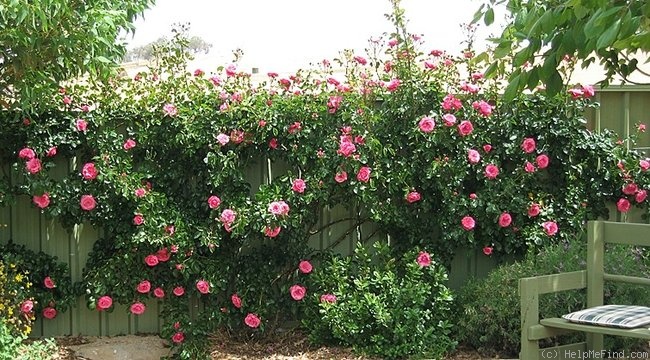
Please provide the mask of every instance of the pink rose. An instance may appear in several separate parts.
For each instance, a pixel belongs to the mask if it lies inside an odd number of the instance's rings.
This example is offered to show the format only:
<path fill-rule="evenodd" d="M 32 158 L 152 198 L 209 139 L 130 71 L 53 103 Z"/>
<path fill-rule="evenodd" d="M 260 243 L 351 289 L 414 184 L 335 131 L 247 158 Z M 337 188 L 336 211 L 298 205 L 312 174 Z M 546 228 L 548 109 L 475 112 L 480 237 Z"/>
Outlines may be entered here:
<path fill-rule="evenodd" d="M 423 251 L 419 253 L 416 260 L 418 265 L 422 267 L 427 267 L 431 265 L 431 258 L 429 253 Z"/>
<path fill-rule="evenodd" d="M 86 132 L 87 130 L 88 124 L 86 120 L 81 119 L 77 119 L 75 123 L 75 124 L 77 131 L 82 132 Z"/>
<path fill-rule="evenodd" d="M 409 203 L 413 203 L 418 201 L 421 200 L 421 194 L 416 191 L 410 191 L 406 196 L 406 201 Z"/>
<path fill-rule="evenodd" d="M 164 290 L 160 287 L 158 287 L 154 289 L 153 293 L 156 298 L 164 298 L 165 294 Z"/>
<path fill-rule="evenodd" d="M 303 274 L 307 274 L 311 272 L 313 268 L 312 264 L 308 261 L 306 260 L 304 260 L 300 262 L 298 267 L 301 273 L 302 272 Z"/>
<path fill-rule="evenodd" d="M 146 307 L 143 303 L 139 302 L 135 302 L 137 303 L 133 303 L 130 308 L 131 313 L 135 315 L 140 315 L 144 313 L 146 309 Z"/>
<path fill-rule="evenodd" d="M 492 147 L 490 144 L 487 144 L 483 145 L 483 148 L 484 152 L 489 153 L 491 151 Z"/>
<path fill-rule="evenodd" d="M 583 96 L 586 98 L 592 97 L 595 95 L 595 91 L 593 86 L 591 85 L 582 85 Z"/>
<path fill-rule="evenodd" d="M 344 171 L 340 172 L 338 172 L 335 176 L 335 181 L 338 183 L 342 183 L 346 181 L 348 177 L 346 172 Z"/>
<path fill-rule="evenodd" d="M 329 113 L 334 114 L 339 108 L 343 98 L 340 96 L 330 96 L 327 103 L 328 111 Z"/>
<path fill-rule="evenodd" d="M 548 221 L 543 223 L 542 224 L 542 228 L 543 226 L 544 230 L 548 236 L 553 236 L 558 232 L 558 228 L 557 224 L 553 221 Z"/>
<path fill-rule="evenodd" d="M 127 151 L 133 148 L 137 145 L 135 141 L 135 140 L 129 138 L 124 142 L 123 147 L 124 150 Z"/>
<path fill-rule="evenodd" d="M 221 203 L 221 201 L 219 197 L 215 195 L 213 195 L 209 197 L 207 201 L 210 209 L 216 209 Z"/>
<path fill-rule="evenodd" d="M 46 153 L 47 158 L 48 157 L 52 157 L 56 155 L 57 153 L 57 147 L 55 146 L 51 146 Z"/>
<path fill-rule="evenodd" d="M 493 253 L 493 247 L 489 246 L 485 246 L 483 249 L 483 251 L 484 255 L 489 256 Z"/>
<path fill-rule="evenodd" d="M 44 209 L 48 207 L 50 203 L 50 200 L 49 193 L 45 193 L 39 196 L 35 194 L 32 199 L 34 204 L 38 207 L 42 209 Z"/>
<path fill-rule="evenodd" d="M 19 158 L 28 160 L 32 159 L 36 157 L 36 155 L 35 151 L 29 148 L 24 148 L 20 150 L 18 156 L 20 157 Z"/>
<path fill-rule="evenodd" d="M 579 98 L 580 97 L 584 94 L 583 90 L 575 88 L 573 88 L 568 90 L 569 94 L 571 94 L 572 98 L 575 99 Z"/>
<path fill-rule="evenodd" d="M 466 136 L 472 133 L 473 129 L 473 124 L 468 120 L 462 120 L 458 126 L 458 131 L 461 136 Z"/>
<path fill-rule="evenodd" d="M 236 212 L 235 212 L 231 209 L 224 209 L 220 216 L 220 220 L 224 225 L 228 225 L 229 226 L 235 221 L 236 217 Z"/>
<path fill-rule="evenodd" d="M 638 190 L 638 186 L 634 183 L 633 182 L 631 183 L 625 184 L 622 189 L 622 192 L 627 195 L 634 195 Z"/>
<path fill-rule="evenodd" d="M 302 286 L 296 284 L 290 287 L 290 292 L 291 296 L 294 300 L 299 301 L 303 299 L 306 294 L 306 289 Z"/>
<path fill-rule="evenodd" d="M 499 221 L 499 226 L 503 228 L 510 226 L 512 219 L 511 215 L 507 212 L 503 212 L 499 217 L 498 223 Z"/>
<path fill-rule="evenodd" d="M 457 98 L 453 95 L 452 94 L 448 94 L 444 97 L 442 105 L 443 109 L 447 111 L 454 110 L 459 110 L 462 108 L 462 104 L 461 100 Z"/>
<path fill-rule="evenodd" d="M 26 300 L 22 302 L 21 307 L 21 312 L 26 314 L 30 313 L 33 309 L 34 305 L 32 300 Z"/>
<path fill-rule="evenodd" d="M 487 117 L 491 115 L 493 108 L 491 105 L 483 100 L 479 100 L 481 101 L 476 101 L 472 103 L 473 108 L 479 112 L 482 116 Z"/>
<path fill-rule="evenodd" d="M 216 138 L 218 142 L 221 146 L 225 146 L 230 140 L 230 137 L 227 135 L 223 133 L 220 133 Z"/>
<path fill-rule="evenodd" d="M 422 132 L 427 133 L 429 133 L 433 131 L 435 127 L 435 121 L 430 117 L 423 117 L 419 122 L 419 128 Z"/>
<path fill-rule="evenodd" d="M 42 312 L 43 317 L 47 319 L 54 319 L 57 315 L 57 311 L 55 308 L 51 307 L 45 307 Z"/>
<path fill-rule="evenodd" d="M 155 254 L 160 263 L 161 262 L 165 262 L 169 260 L 171 255 L 167 247 L 165 247 L 158 250 Z"/>
<path fill-rule="evenodd" d="M 43 282 L 44 286 L 48 289 L 52 289 L 56 287 L 55 282 L 50 278 L 52 277 L 49 276 L 45 277 Z"/>
<path fill-rule="evenodd" d="M 485 177 L 489 179 L 495 179 L 499 174 L 499 169 L 496 165 L 492 164 L 490 164 L 486 166 L 485 171 Z"/>
<path fill-rule="evenodd" d="M 144 218 L 142 214 L 136 214 L 133 219 L 133 224 L 136 224 L 134 225 L 139 226 L 143 224 L 144 222 Z"/>
<path fill-rule="evenodd" d="M 199 280 L 196 284 L 196 287 L 199 292 L 203 294 L 205 294 L 209 293 L 210 289 L 210 285 L 207 281 L 203 280 Z"/>
<path fill-rule="evenodd" d="M 647 197 L 647 190 L 644 189 L 637 192 L 635 196 L 635 201 L 638 203 L 642 203 Z"/>
<path fill-rule="evenodd" d="M 289 126 L 287 131 L 288 131 L 289 134 L 294 134 L 301 131 L 302 129 L 301 122 L 298 122 L 296 121 Z"/>
<path fill-rule="evenodd" d="M 536 147 L 536 143 L 534 139 L 532 138 L 525 138 L 522 143 L 521 146 L 522 150 L 526 153 L 531 153 L 535 151 Z"/>
<path fill-rule="evenodd" d="M 646 130 L 646 124 L 645 124 L 642 123 L 637 126 L 637 130 L 640 132 L 645 132 Z"/>
<path fill-rule="evenodd" d="M 357 174 L 357 180 L 361 182 L 367 183 L 370 179 L 371 169 L 368 167 L 365 166 L 360 168 Z"/>
<path fill-rule="evenodd" d="M 242 305 L 242 301 L 240 297 L 236 294 L 232 294 L 234 295 L 231 295 L 231 301 L 234 307 L 238 309 L 240 309 Z"/>
<path fill-rule="evenodd" d="M 177 115 L 178 114 L 178 110 L 175 105 L 168 103 L 163 106 L 163 113 L 168 116 L 172 117 Z"/>
<path fill-rule="evenodd" d="M 270 203 L 268 207 L 268 211 L 272 214 L 276 216 L 284 216 L 288 215 L 290 209 L 287 203 L 281 200 L 279 201 L 275 201 Z"/>
<path fill-rule="evenodd" d="M 397 79 L 393 78 L 395 79 L 391 79 L 390 82 L 389 82 L 385 84 L 386 88 L 389 92 L 393 92 L 397 90 L 397 89 L 401 84 L 401 80 Z"/>
<path fill-rule="evenodd" d="M 475 222 L 474 218 L 468 215 L 469 216 L 464 216 L 461 221 L 461 224 L 464 230 L 469 231 L 473 230 L 475 227 Z"/>
<path fill-rule="evenodd" d="M 323 303 L 336 303 L 337 299 L 337 298 L 335 295 L 331 294 L 322 294 L 320 298 L 320 302 Z"/>
<path fill-rule="evenodd" d="M 470 199 L 475 200 L 477 197 L 478 196 L 474 193 L 470 193 L 469 196 Z"/>
<path fill-rule="evenodd" d="M 273 228 L 267 226 L 264 231 L 264 232 L 267 237 L 273 238 L 277 236 L 280 232 L 281 231 L 281 227 L 277 227 Z"/>
<path fill-rule="evenodd" d="M 260 326 L 261 321 L 259 317 L 257 315 L 250 313 L 245 317 L 244 322 L 247 326 L 248 326 L 252 328 L 256 328 Z"/>
<path fill-rule="evenodd" d="M 28 160 L 26 163 L 25 167 L 27 171 L 31 174 L 35 174 L 41 171 L 42 169 L 42 164 L 40 160 L 38 158 L 34 157 L 34 158 Z"/>
<path fill-rule="evenodd" d="M 535 203 L 534 203 L 530 205 L 527 212 L 529 217 L 535 217 L 539 215 L 540 213 L 540 205 Z"/>
<path fill-rule="evenodd" d="M 173 294 L 178 297 L 183 296 L 185 291 L 183 287 L 182 286 L 178 286 L 173 289 Z"/>
<path fill-rule="evenodd" d="M 136 291 L 142 294 L 145 294 L 149 292 L 151 287 L 151 285 L 149 281 L 147 280 L 142 280 L 137 286 Z"/>
<path fill-rule="evenodd" d="M 631 206 L 631 204 L 628 199 L 622 198 L 618 200 L 617 204 L 617 208 L 619 212 L 625 213 L 629 211 Z"/>
<path fill-rule="evenodd" d="M 536 169 L 534 165 L 528 161 L 526 161 L 524 169 L 527 173 L 532 173 L 536 171 Z"/>
<path fill-rule="evenodd" d="M 99 311 L 109 309 L 112 305 L 112 298 L 109 296 L 101 296 L 97 301 L 97 309 L 101 310 Z"/>
<path fill-rule="evenodd" d="M 271 138 L 269 142 L 269 147 L 272 149 L 277 149 L 278 145 L 278 140 L 275 138 Z"/>
<path fill-rule="evenodd" d="M 152 254 L 145 257 L 144 261 L 149 267 L 153 267 L 157 265 L 158 265 L 159 261 L 158 257 L 155 255 Z"/>
<path fill-rule="evenodd" d="M 347 135 L 344 135 L 340 136 L 339 148 L 337 151 L 338 154 L 344 156 L 344 157 L 348 157 L 353 154 L 356 150 L 356 147 L 352 141 L 351 136 Z"/>
<path fill-rule="evenodd" d="M 295 192 L 300 193 L 304 193 L 304 192 L 306 188 L 306 184 L 304 180 L 302 179 L 296 179 L 292 181 L 292 190 Z"/>
<path fill-rule="evenodd" d="M 471 150 L 468 150 L 468 160 L 471 164 L 475 164 L 479 162 L 481 158 L 479 152 L 473 149 L 469 149 Z"/>
<path fill-rule="evenodd" d="M 144 197 L 146 193 L 146 190 L 143 188 L 139 188 L 134 191 L 134 195 L 139 198 Z"/>
<path fill-rule="evenodd" d="M 92 195 L 82 195 L 80 199 L 80 207 L 85 211 L 89 211 L 93 210 L 96 206 L 96 201 Z"/>
<path fill-rule="evenodd" d="M 457 119 L 455 115 L 448 113 L 442 116 L 443 121 L 445 126 L 450 127 L 454 125 L 457 121 Z"/>
<path fill-rule="evenodd" d="M 196 77 L 200 77 L 204 75 L 205 73 L 202 69 L 198 68 L 194 70 L 193 75 Z"/>
<path fill-rule="evenodd" d="M 640 160 L 639 163 L 639 165 L 642 171 L 648 171 L 646 170 L 650 169 L 650 161 L 646 160 Z"/>
<path fill-rule="evenodd" d="M 354 56 L 354 60 L 361 65 L 365 65 L 367 64 L 367 60 L 364 57 L 360 56 Z"/>
<path fill-rule="evenodd" d="M 185 338 L 184 333 L 182 332 L 176 332 L 172 337 L 172 341 L 177 344 L 179 344 L 183 342 Z"/>
<path fill-rule="evenodd" d="M 83 165 L 81 173 L 83 178 L 86 180 L 93 180 L 97 177 L 98 173 L 98 171 L 96 168 L 94 163 L 87 163 Z"/>
<path fill-rule="evenodd" d="M 72 100 L 70 96 L 66 95 L 63 98 L 63 103 L 66 105 L 70 105 L 72 102 Z"/>
<path fill-rule="evenodd" d="M 539 168 L 542 169 L 546 168 L 547 167 L 549 163 L 549 159 L 547 155 L 543 154 L 540 155 L 536 157 L 536 162 Z"/>

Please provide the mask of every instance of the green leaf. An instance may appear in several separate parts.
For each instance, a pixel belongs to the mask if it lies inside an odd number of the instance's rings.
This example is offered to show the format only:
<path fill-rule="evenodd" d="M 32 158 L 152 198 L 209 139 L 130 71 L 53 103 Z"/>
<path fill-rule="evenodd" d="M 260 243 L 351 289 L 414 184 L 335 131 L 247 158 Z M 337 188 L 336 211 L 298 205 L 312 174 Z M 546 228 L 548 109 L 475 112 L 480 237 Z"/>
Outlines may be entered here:
<path fill-rule="evenodd" d="M 556 70 L 550 74 L 550 76 L 546 82 L 546 89 L 548 94 L 552 96 L 560 92 L 563 86 L 563 81 L 558 71 Z"/>
<path fill-rule="evenodd" d="M 484 22 L 486 26 L 490 26 L 494 21 L 494 12 L 493 8 L 489 8 L 486 12 L 484 18 Z"/>
<path fill-rule="evenodd" d="M 516 72 L 512 74 L 515 76 L 511 76 L 509 80 L 509 83 L 504 93 L 504 100 L 506 101 L 510 101 L 514 99 L 516 94 L 519 92 L 520 76 L 520 69 Z"/>
<path fill-rule="evenodd" d="M 620 29 L 621 23 L 619 18 L 613 25 L 602 34 L 600 36 L 596 44 L 596 50 L 599 50 L 608 47 L 613 44 L 616 39 Z"/>

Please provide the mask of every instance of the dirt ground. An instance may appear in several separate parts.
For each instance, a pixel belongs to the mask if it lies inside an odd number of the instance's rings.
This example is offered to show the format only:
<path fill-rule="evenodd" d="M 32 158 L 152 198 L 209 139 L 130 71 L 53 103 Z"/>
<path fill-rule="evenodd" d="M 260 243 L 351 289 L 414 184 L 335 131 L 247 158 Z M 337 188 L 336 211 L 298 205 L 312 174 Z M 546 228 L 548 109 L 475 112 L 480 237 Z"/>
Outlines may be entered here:
<path fill-rule="evenodd" d="M 280 336 L 272 339 L 249 341 L 233 341 L 226 336 L 217 334 L 210 339 L 212 344 L 211 357 L 216 360 L 274 360 L 378 360 L 378 359 L 354 354 L 351 349 L 332 347 L 314 347 L 309 345 L 304 336 L 300 334 Z M 60 347 L 57 360 L 159 360 L 161 356 L 166 356 L 171 353 L 167 343 L 157 336 L 150 335 L 146 336 L 129 335 L 112 337 L 74 337 L 56 338 Z M 461 348 L 449 356 L 445 360 L 459 360 L 490 359 L 481 356 L 474 351 Z"/>

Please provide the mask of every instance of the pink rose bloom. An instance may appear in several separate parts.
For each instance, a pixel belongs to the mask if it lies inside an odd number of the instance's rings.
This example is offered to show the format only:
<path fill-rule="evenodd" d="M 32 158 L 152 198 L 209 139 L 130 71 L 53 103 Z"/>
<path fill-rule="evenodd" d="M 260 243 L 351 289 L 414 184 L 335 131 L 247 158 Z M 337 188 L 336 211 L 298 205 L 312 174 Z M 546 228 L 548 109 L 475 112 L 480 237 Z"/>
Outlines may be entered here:
<path fill-rule="evenodd" d="M 36 157 L 36 155 L 35 151 L 29 148 L 24 148 L 20 150 L 18 156 L 20 157 L 19 158 L 28 160 L 32 159 Z"/>
<path fill-rule="evenodd" d="M 442 106 L 445 111 L 458 110 L 462 109 L 462 104 L 461 100 L 457 98 L 453 95 L 449 94 L 444 97 L 443 101 Z"/>
<path fill-rule="evenodd" d="M 540 205 L 535 203 L 531 204 L 527 211 L 528 216 L 531 217 L 535 217 L 539 215 L 540 213 Z"/>
<path fill-rule="evenodd" d="M 48 157 L 52 157 L 56 155 L 57 153 L 57 147 L 55 146 L 51 147 L 50 147 L 46 153 L 47 158 Z"/>
<path fill-rule="evenodd" d="M 573 99 L 576 99 L 580 97 L 584 94 L 583 90 L 575 88 L 573 88 L 568 90 L 569 94 L 571 95 Z"/>
<path fill-rule="evenodd" d="M 140 315 L 144 313 L 146 309 L 146 307 L 143 303 L 139 302 L 135 302 L 137 303 L 133 303 L 130 308 L 131 313 L 135 315 Z"/>
<path fill-rule="evenodd" d="M 304 180 L 302 179 L 296 179 L 292 181 L 292 190 L 295 192 L 303 194 L 304 192 L 306 188 L 306 184 Z"/>
<path fill-rule="evenodd" d="M 489 153 L 491 151 L 492 147 L 490 144 L 487 144 L 483 145 L 483 148 L 484 152 Z"/>
<path fill-rule="evenodd" d="M 70 96 L 66 95 L 63 98 L 63 103 L 66 105 L 70 105 L 72 102 L 72 100 Z"/>
<path fill-rule="evenodd" d="M 183 342 L 185 338 L 184 333 L 182 332 L 176 332 L 172 337 L 172 342 L 179 344 Z"/>
<path fill-rule="evenodd" d="M 492 164 L 490 164 L 486 166 L 485 171 L 485 177 L 489 179 L 495 179 L 499 174 L 499 169 L 496 165 Z"/>
<path fill-rule="evenodd" d="M 470 199 L 475 200 L 477 197 L 478 196 L 474 193 L 470 193 L 469 196 Z"/>
<path fill-rule="evenodd" d="M 639 165 L 642 171 L 648 171 L 646 170 L 650 169 L 650 161 L 646 160 L 640 160 L 639 163 Z"/>
<path fill-rule="evenodd" d="M 238 309 L 240 309 L 242 305 L 242 301 L 240 297 L 236 294 L 232 294 L 234 295 L 231 295 L 231 301 L 234 307 Z"/>
<path fill-rule="evenodd" d="M 512 224 L 512 219 L 511 215 L 507 212 L 503 212 L 499 217 L 499 218 L 498 222 L 500 227 L 504 228 L 510 226 L 511 222 Z"/>
<path fill-rule="evenodd" d="M 409 203 L 413 203 L 421 200 L 421 196 L 419 192 L 415 191 L 410 191 L 406 196 L 406 201 Z"/>
<path fill-rule="evenodd" d="M 89 211 L 93 210 L 96 206 L 97 205 L 96 201 L 92 195 L 82 195 L 80 199 L 80 207 L 85 211 Z"/>
<path fill-rule="evenodd" d="M 489 246 L 485 246 L 483 249 L 483 251 L 484 255 L 489 256 L 493 253 L 493 247 Z"/>
<path fill-rule="evenodd" d="M 159 262 L 165 262 L 169 260 L 171 255 L 167 247 L 166 247 L 159 249 L 156 253 L 156 257 L 158 258 Z"/>
<path fill-rule="evenodd" d="M 469 216 L 464 216 L 461 221 L 461 224 L 464 230 L 469 231 L 473 230 L 476 224 L 474 218 L 468 215 Z"/>
<path fill-rule="evenodd" d="M 149 267 L 153 267 L 157 265 L 158 265 L 159 261 L 158 257 L 156 255 L 150 254 L 145 257 L 144 261 Z"/>
<path fill-rule="evenodd" d="M 139 198 L 144 197 L 146 193 L 146 190 L 143 188 L 139 188 L 134 191 L 134 195 Z"/>
<path fill-rule="evenodd" d="M 219 143 L 222 146 L 224 146 L 230 141 L 230 137 L 227 135 L 223 133 L 220 133 L 216 138 Z"/>
<path fill-rule="evenodd" d="M 472 103 L 473 108 L 479 112 L 482 116 L 487 117 L 491 115 L 493 108 L 491 105 L 483 100 L 479 100 L 481 101 L 476 101 Z"/>
<path fill-rule="evenodd" d="M 526 153 L 532 153 L 536 148 L 536 143 L 534 139 L 532 138 L 525 138 L 522 143 L 521 146 L 522 150 Z"/>
<path fill-rule="evenodd" d="M 592 97 L 595 95 L 595 91 L 593 86 L 591 85 L 582 85 L 582 89 L 584 97 L 587 98 Z"/>
<path fill-rule="evenodd" d="M 196 287 L 199 292 L 203 294 L 205 294 L 209 293 L 210 289 L 210 285 L 207 281 L 203 280 L 199 280 L 196 284 Z"/>
<path fill-rule="evenodd" d="M 549 159 L 547 155 L 543 154 L 540 155 L 536 157 L 536 162 L 539 168 L 542 169 L 546 168 L 547 167 L 549 163 Z"/>
<path fill-rule="evenodd" d="M 462 82 L 460 88 L 461 90 L 472 94 L 476 94 L 481 89 L 477 85 L 465 82 Z"/>
<path fill-rule="evenodd" d="M 235 221 L 236 217 L 236 213 L 231 209 L 226 209 L 221 213 L 220 217 L 220 221 L 224 224 L 228 224 L 229 225 L 233 223 Z"/>
<path fill-rule="evenodd" d="M 295 122 L 289 126 L 288 131 L 289 134 L 294 134 L 302 130 L 302 126 L 300 122 Z"/>
<path fill-rule="evenodd" d="M 257 315 L 250 313 L 245 317 L 244 322 L 244 323 L 248 326 L 252 328 L 257 328 L 259 327 L 261 322 L 260 318 Z"/>
<path fill-rule="evenodd" d="M 227 66 L 225 70 L 226 74 L 228 77 L 232 77 L 232 76 L 236 75 L 236 73 L 237 69 L 235 64 L 231 64 Z"/>
<path fill-rule="evenodd" d="M 173 289 L 173 294 L 178 297 L 183 296 L 185 291 L 183 287 L 182 286 L 178 286 Z"/>
<path fill-rule="evenodd" d="M 469 149 L 471 150 L 468 150 L 468 161 L 472 164 L 476 164 L 479 162 L 481 158 L 479 152 L 473 149 Z"/>
<path fill-rule="evenodd" d="M 344 171 L 340 172 L 338 172 L 335 176 L 335 181 L 338 183 L 342 183 L 346 181 L 348 177 L 346 172 Z"/>
<path fill-rule="evenodd" d="M 272 149 L 276 149 L 278 146 L 278 140 L 275 138 L 273 138 L 269 140 L 269 147 Z"/>
<path fill-rule="evenodd" d="M 55 308 L 51 307 L 45 307 L 42 312 L 43 317 L 47 319 L 54 319 L 57 315 L 57 311 Z"/>
<path fill-rule="evenodd" d="M 524 169 L 527 173 L 532 173 L 536 171 L 536 169 L 533 164 L 528 161 L 526 161 Z"/>
<path fill-rule="evenodd" d="M 642 203 L 647 197 L 647 190 L 644 189 L 637 192 L 635 196 L 635 201 L 638 203 Z"/>
<path fill-rule="evenodd" d="M 431 265 L 431 258 L 429 253 L 422 251 L 418 254 L 418 255 L 416 260 L 418 265 L 422 267 L 427 267 Z"/>
<path fill-rule="evenodd" d="M 48 289 L 52 289 L 56 287 L 55 282 L 50 278 L 52 277 L 49 276 L 45 277 L 43 282 L 44 286 Z"/>
<path fill-rule="evenodd" d="M 387 90 L 390 92 L 393 92 L 397 90 L 397 89 L 401 84 L 401 80 L 397 79 L 393 78 L 395 79 L 392 79 L 385 85 Z"/>
<path fill-rule="evenodd" d="M 443 121 L 445 126 L 450 127 L 454 125 L 457 121 L 457 119 L 455 115 L 448 113 L 442 116 Z"/>
<path fill-rule="evenodd" d="M 123 148 L 126 152 L 127 151 L 133 148 L 137 145 L 134 139 L 128 139 L 124 142 L 123 147 Z"/>
<path fill-rule="evenodd" d="M 163 106 L 163 113 L 168 116 L 173 117 L 177 115 L 178 114 L 178 110 L 174 104 L 168 103 Z"/>
<path fill-rule="evenodd" d="M 101 296 L 97 301 L 97 309 L 101 310 L 105 310 L 110 308 L 111 307 L 113 302 L 111 297 L 109 296 Z"/>
<path fill-rule="evenodd" d="M 203 70 L 199 69 L 195 69 L 193 73 L 194 76 L 199 77 L 204 75 L 205 74 Z"/>
<path fill-rule="evenodd" d="M 361 182 L 367 183 L 369 181 L 371 173 L 371 168 L 366 166 L 360 168 L 357 174 L 357 180 Z"/>
<path fill-rule="evenodd" d="M 287 203 L 281 200 L 279 201 L 275 201 L 269 204 L 268 209 L 268 211 L 272 214 L 276 216 L 283 216 L 288 215 L 290 209 Z"/>
<path fill-rule="evenodd" d="M 458 131 L 461 136 L 466 136 L 472 133 L 473 129 L 473 124 L 468 120 L 462 120 L 458 126 Z"/>
<path fill-rule="evenodd" d="M 27 171 L 31 174 L 35 174 L 41 171 L 42 169 L 42 164 L 40 160 L 38 158 L 34 157 L 34 158 L 28 160 L 26 163 L 25 167 Z"/>
<path fill-rule="evenodd" d="M 309 261 L 305 260 L 304 260 L 300 262 L 298 267 L 301 273 L 302 272 L 303 274 L 307 274 L 309 273 L 313 270 L 313 266 L 312 265 Z"/>
<path fill-rule="evenodd" d="M 423 117 L 419 122 L 419 128 L 422 132 L 427 133 L 429 133 L 433 131 L 435 127 L 435 121 L 430 117 Z"/>
<path fill-rule="evenodd" d="M 343 98 L 340 96 L 330 96 L 327 103 L 328 111 L 329 113 L 334 114 L 339 108 L 341 104 Z"/>
<path fill-rule="evenodd" d="M 430 61 L 425 61 L 424 64 L 425 69 L 429 70 L 433 70 L 437 69 L 438 66 L 434 63 Z"/>
<path fill-rule="evenodd" d="M 320 298 L 320 302 L 323 303 L 336 303 L 337 299 L 335 295 L 331 294 L 322 294 Z"/>
<path fill-rule="evenodd" d="M 160 287 L 158 287 L 154 289 L 153 293 L 156 298 L 164 298 L 165 294 L 164 290 Z"/>
<path fill-rule="evenodd" d="M 631 206 L 631 204 L 628 199 L 622 198 L 618 200 L 617 204 L 617 208 L 619 212 L 625 213 L 629 211 Z"/>
<path fill-rule="evenodd" d="M 398 40 L 396 39 L 389 39 L 388 43 L 387 43 L 389 47 L 393 47 L 397 45 L 398 44 Z"/>
<path fill-rule="evenodd" d="M 142 214 L 136 214 L 133 219 L 133 223 L 137 226 L 139 226 L 143 224 L 144 222 L 144 218 Z"/>
<path fill-rule="evenodd" d="M 82 132 L 86 132 L 88 124 L 86 120 L 81 119 L 77 119 L 75 123 L 75 124 L 77 131 Z"/>
<path fill-rule="evenodd" d="M 472 75 L 471 73 L 472 80 L 477 81 L 481 79 L 483 79 L 484 75 L 483 73 L 473 73 Z"/>
<path fill-rule="evenodd" d="M 87 163 L 83 165 L 81 173 L 83 178 L 86 180 L 94 180 L 97 176 L 99 172 L 96 168 L 94 163 Z"/>
<path fill-rule="evenodd" d="M 627 183 L 629 184 L 625 184 L 622 188 L 622 192 L 627 195 L 634 195 L 638 190 L 638 186 L 634 183 Z"/>
<path fill-rule="evenodd" d="M 344 135 L 340 137 L 339 149 L 338 149 L 337 153 L 344 156 L 344 157 L 348 157 L 356 151 L 356 147 L 352 141 L 351 137 L 347 135 Z"/>
<path fill-rule="evenodd" d="M 558 228 L 557 224 L 553 221 L 548 221 L 543 223 L 542 224 L 542 228 L 543 226 L 544 230 L 548 236 L 553 236 L 558 232 Z"/>
<path fill-rule="evenodd" d="M 277 236 L 280 232 L 281 231 L 281 227 L 277 227 L 273 228 L 267 226 L 264 231 L 264 232 L 267 237 L 273 238 Z"/>
<path fill-rule="evenodd" d="M 290 292 L 291 296 L 294 300 L 299 301 L 303 299 L 306 294 L 306 288 L 297 284 L 290 287 Z"/>
<path fill-rule="evenodd" d="M 33 307 L 34 305 L 32 300 L 26 300 L 22 302 L 21 307 L 21 312 L 26 314 L 30 313 L 33 309 Z"/>
<path fill-rule="evenodd" d="M 646 125 L 642 123 L 638 125 L 637 128 L 639 132 L 645 132 L 646 130 Z"/>
<path fill-rule="evenodd" d="M 208 199 L 207 201 L 210 209 L 216 209 L 221 203 L 221 201 L 219 197 L 215 195 L 211 195 Z"/>
<path fill-rule="evenodd" d="M 50 203 L 50 200 L 49 193 L 45 193 L 39 196 L 35 194 L 32 199 L 34 204 L 38 207 L 42 209 L 44 209 L 48 207 Z"/>
<path fill-rule="evenodd" d="M 275 78 L 279 76 L 279 74 L 275 72 L 269 72 L 268 71 L 267 76 L 271 78 Z"/>
<path fill-rule="evenodd" d="M 354 56 L 354 60 L 361 65 L 365 65 L 367 64 L 367 60 L 364 57 L 360 56 Z"/>
<path fill-rule="evenodd" d="M 145 294 L 149 292 L 151 288 L 151 285 L 149 281 L 147 280 L 143 280 L 137 285 L 136 290 L 136 291 L 142 294 Z"/>

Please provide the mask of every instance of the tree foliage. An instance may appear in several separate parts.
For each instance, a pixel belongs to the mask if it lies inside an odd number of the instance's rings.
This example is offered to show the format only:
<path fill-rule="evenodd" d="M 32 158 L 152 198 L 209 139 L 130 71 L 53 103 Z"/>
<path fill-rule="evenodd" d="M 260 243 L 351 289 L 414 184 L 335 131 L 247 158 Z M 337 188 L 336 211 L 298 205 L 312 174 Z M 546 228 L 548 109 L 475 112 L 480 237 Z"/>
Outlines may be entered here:
<path fill-rule="evenodd" d="M 156 56 L 156 51 L 164 48 L 165 45 L 169 44 L 171 40 L 163 36 L 152 42 L 132 49 L 127 52 L 124 59 L 125 61 L 148 60 L 153 60 Z M 213 45 L 202 38 L 197 36 L 192 36 L 187 39 L 187 50 L 192 54 L 197 54 L 201 53 L 208 54 Z"/>
<path fill-rule="evenodd" d="M 606 70 L 605 78 L 601 84 L 607 86 L 614 76 L 620 76 L 625 82 L 630 82 L 629 76 L 636 71 L 650 77 L 638 67 L 638 60 L 633 56 L 638 53 L 647 54 L 650 49 L 650 2 L 634 0 L 489 0 L 480 7 L 475 16 L 474 23 L 482 20 L 487 25 L 493 24 L 495 17 L 495 10 L 504 5 L 509 12 L 508 23 L 500 36 L 493 40 L 496 46 L 494 53 L 496 60 L 488 71 L 489 75 L 504 71 L 505 66 L 511 65 L 514 70 L 510 76 L 506 94 L 509 99 L 520 90 L 527 88 L 532 89 L 542 82 L 551 94 L 559 92 L 567 79 L 562 77 L 560 68 L 565 60 L 580 60 L 583 68 L 598 61 Z"/>
<path fill-rule="evenodd" d="M 155 0 L 35 0 L 31 1 L 9 0 L 0 3 L 0 102 L 5 107 L 16 105 L 23 107 L 33 106 L 40 96 L 61 81 L 68 80 L 87 73 L 102 78 L 108 76 L 125 53 L 125 44 L 117 39 L 120 35 L 133 30 L 132 21 L 147 8 L 153 4 Z"/>

